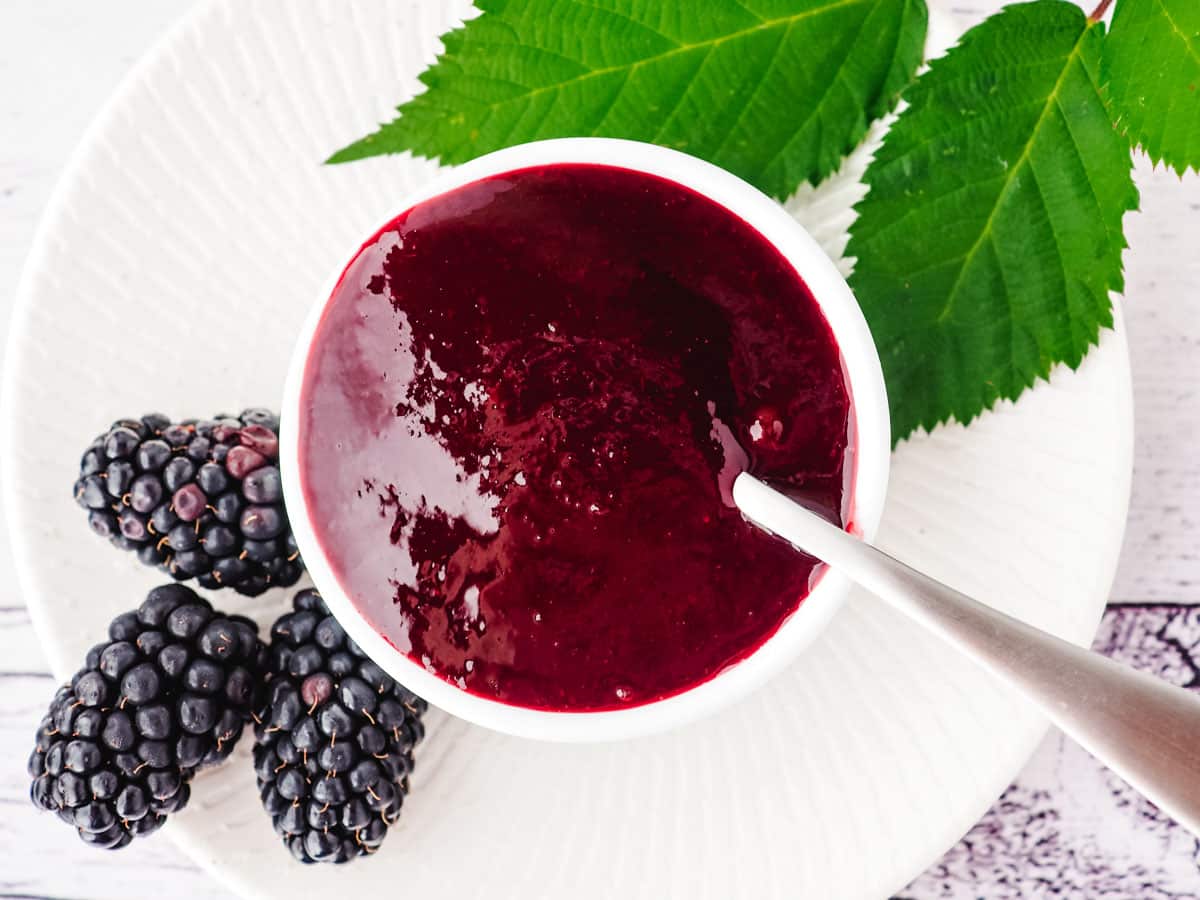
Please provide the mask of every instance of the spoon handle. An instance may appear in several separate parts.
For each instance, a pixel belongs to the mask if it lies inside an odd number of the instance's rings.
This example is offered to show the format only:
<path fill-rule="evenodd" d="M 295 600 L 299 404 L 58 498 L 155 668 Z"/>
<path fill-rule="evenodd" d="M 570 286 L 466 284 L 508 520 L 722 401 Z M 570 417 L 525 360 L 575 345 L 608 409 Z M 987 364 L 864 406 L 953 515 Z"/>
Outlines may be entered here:
<path fill-rule="evenodd" d="M 1057 726 L 1186 828 L 1200 835 L 1200 696 L 1071 644 L 983 604 L 915 570 L 816 515 L 744 472 L 734 483 L 733 494 L 738 507 L 749 519 L 823 561 L 943 638 L 1033 701 Z"/>

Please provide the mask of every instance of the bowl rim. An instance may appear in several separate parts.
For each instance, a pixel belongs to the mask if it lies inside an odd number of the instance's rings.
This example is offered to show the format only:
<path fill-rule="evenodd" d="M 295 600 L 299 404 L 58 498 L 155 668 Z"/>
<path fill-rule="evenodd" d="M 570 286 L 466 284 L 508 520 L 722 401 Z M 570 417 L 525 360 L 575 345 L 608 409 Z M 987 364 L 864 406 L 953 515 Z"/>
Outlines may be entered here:
<path fill-rule="evenodd" d="M 335 617 L 361 649 L 397 680 L 446 712 L 484 727 L 521 737 L 572 742 L 607 741 L 653 734 L 686 724 L 740 699 L 780 672 L 821 632 L 844 602 L 850 583 L 840 572 L 825 570 L 806 597 L 769 638 L 747 656 L 700 683 L 674 695 L 626 709 L 595 711 L 555 711 L 516 706 L 467 692 L 423 668 L 381 636 L 344 591 L 317 538 L 300 480 L 298 427 L 303 380 L 311 342 L 346 266 L 362 249 L 354 246 L 313 303 L 293 347 L 281 409 L 280 464 L 285 499 L 292 530 L 311 578 Z M 862 311 L 839 270 L 806 230 L 778 203 L 728 171 L 677 150 L 624 139 L 582 137 L 538 141 L 502 149 L 440 173 L 408 197 L 370 235 L 379 234 L 401 211 L 480 179 L 532 167 L 557 164 L 592 164 L 622 168 L 675 182 L 716 202 L 755 229 L 781 253 L 809 288 L 830 327 L 840 351 L 851 402 L 847 497 L 852 498 L 847 528 L 867 539 L 873 538 L 882 514 L 889 472 L 891 440 L 886 390 L 879 357 Z"/>

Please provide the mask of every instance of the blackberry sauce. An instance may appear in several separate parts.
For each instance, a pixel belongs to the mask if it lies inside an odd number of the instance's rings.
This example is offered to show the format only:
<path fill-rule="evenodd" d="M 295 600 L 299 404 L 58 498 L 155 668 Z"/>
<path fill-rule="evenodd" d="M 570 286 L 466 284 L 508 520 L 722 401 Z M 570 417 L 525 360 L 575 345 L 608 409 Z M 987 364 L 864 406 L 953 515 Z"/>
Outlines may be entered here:
<path fill-rule="evenodd" d="M 673 182 L 615 167 L 566 164 L 521 170 L 472 183 L 403 212 L 363 247 L 334 289 L 310 350 L 302 391 L 300 476 L 319 539 L 343 588 L 385 638 L 427 669 L 468 691 L 520 706 L 575 711 L 626 708 L 687 690 L 749 654 L 775 632 L 808 593 L 815 563 L 746 523 L 732 504 L 730 488 L 736 473 L 750 469 L 841 522 L 850 402 L 837 346 L 818 307 L 794 269 L 759 233 L 728 210 Z"/>

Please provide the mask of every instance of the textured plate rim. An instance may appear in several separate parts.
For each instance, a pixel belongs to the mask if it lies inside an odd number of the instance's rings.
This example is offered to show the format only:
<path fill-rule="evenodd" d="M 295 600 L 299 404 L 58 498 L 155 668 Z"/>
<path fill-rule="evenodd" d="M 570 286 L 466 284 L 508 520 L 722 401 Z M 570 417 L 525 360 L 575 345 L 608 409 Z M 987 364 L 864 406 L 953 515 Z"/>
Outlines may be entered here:
<path fill-rule="evenodd" d="M 167 27 L 134 62 L 84 129 L 55 183 L 38 220 L 16 287 L 0 381 L 0 458 L 10 461 L 18 458 L 16 430 L 7 424 L 15 420 L 18 407 L 17 376 L 28 356 L 34 304 L 34 278 L 45 266 L 49 238 L 64 212 L 94 146 L 117 118 L 117 114 L 128 96 L 186 34 L 196 29 L 217 5 L 218 0 L 196 0 L 195 4 Z M 3 502 L 3 510 L 19 587 L 36 633 L 56 678 L 66 678 L 70 664 L 60 660 L 47 639 L 51 629 L 42 614 L 32 549 L 20 530 L 16 503 Z M 5 464 L 0 472 L 0 489 L 4 498 L 19 497 L 13 465 Z"/>
<path fill-rule="evenodd" d="M 48 239 L 62 217 L 96 143 L 116 120 L 126 99 L 185 36 L 198 29 L 218 5 L 217 0 L 196 0 L 194 5 L 163 30 L 142 55 L 137 58 L 84 129 L 61 172 L 40 215 L 16 286 L 0 381 L 0 457 L 8 462 L 17 458 L 18 431 L 9 424 L 15 421 L 18 407 L 17 376 L 29 352 L 36 274 L 44 268 L 48 251 Z M 52 629 L 46 618 L 33 547 L 20 530 L 19 504 L 6 501 L 18 496 L 15 467 L 7 463 L 0 468 L 0 494 L 17 584 L 41 649 L 46 656 L 56 683 L 70 677 L 72 664 L 64 660 L 51 639 Z M 239 878 L 193 846 L 183 833 L 167 828 L 163 830 L 177 849 L 220 885 L 243 897 L 249 893 Z"/>
<path fill-rule="evenodd" d="M 1113 454 L 1120 457 L 1120 481 L 1104 494 L 1110 498 L 1114 512 L 1113 520 L 1121 525 L 1112 530 L 1104 550 L 1105 567 L 1100 580 L 1105 587 L 1086 616 L 1080 616 L 1079 633 L 1057 635 L 1078 646 L 1089 647 L 1098 632 L 1115 578 L 1127 526 L 1132 487 L 1135 441 L 1134 398 L 1127 331 L 1123 311 L 1123 296 L 1109 292 L 1113 320 L 1111 328 L 1102 328 L 1097 339 L 1117 342 L 1113 355 L 1114 379 L 1120 387 L 1112 399 L 1114 416 L 1124 423 L 1121 432 L 1123 439 Z M 995 766 L 996 772 L 1012 771 L 1004 778 L 989 779 L 987 789 L 982 784 L 970 811 L 958 822 L 947 821 L 935 830 L 945 838 L 936 854 L 912 866 L 890 892 L 900 891 L 927 870 L 968 833 L 1012 784 L 1033 757 L 1054 726 L 1040 713 L 1041 725 L 1031 731 L 1027 746 L 1012 750 L 1012 766 Z M 897 448 L 926 436 L 929 432 L 919 431 L 900 442 Z M 1030 390 L 1047 389 L 1049 385 L 1045 379 L 1038 379 Z M 1067 367 L 1060 362 L 1052 368 L 1051 376 Z M 1091 345 L 1083 360 L 1098 348 Z"/>

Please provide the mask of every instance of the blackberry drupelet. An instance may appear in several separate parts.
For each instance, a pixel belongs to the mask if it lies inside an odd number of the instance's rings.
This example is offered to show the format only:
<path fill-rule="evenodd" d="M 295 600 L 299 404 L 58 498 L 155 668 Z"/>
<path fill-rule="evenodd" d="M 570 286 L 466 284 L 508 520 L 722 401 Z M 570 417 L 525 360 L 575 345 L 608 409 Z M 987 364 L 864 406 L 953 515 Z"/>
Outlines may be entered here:
<path fill-rule="evenodd" d="M 57 692 L 39 728 L 29 767 L 32 802 L 74 826 L 86 844 L 117 849 L 163 825 L 166 816 L 187 804 L 192 774 L 199 768 L 228 757 L 260 699 L 266 651 L 251 620 L 219 613 L 186 586 L 170 584 L 151 590 L 139 608 L 116 617 L 109 626 L 109 640 L 92 648 L 82 669 Z"/>
<path fill-rule="evenodd" d="M 284 508 L 278 460 L 278 417 L 264 409 L 247 409 L 237 417 L 220 415 L 213 419 L 173 422 L 159 414 L 117 421 L 84 452 L 74 491 L 77 503 L 87 510 L 91 529 L 123 550 L 135 551 L 142 563 L 157 566 L 179 581 L 195 577 L 202 588 L 230 587 L 245 595 L 258 595 L 270 586 L 291 587 L 304 571 Z"/>
<path fill-rule="evenodd" d="M 328 611 L 317 591 L 305 590 L 294 597 L 294 611 L 279 618 L 272 629 L 267 668 L 265 702 L 255 726 L 254 759 L 262 802 L 279 834 L 298 861 L 344 863 L 375 851 L 398 816 L 413 765 L 413 749 L 425 734 L 421 718 L 427 707 L 426 702 L 397 684 L 359 649 Z"/>

